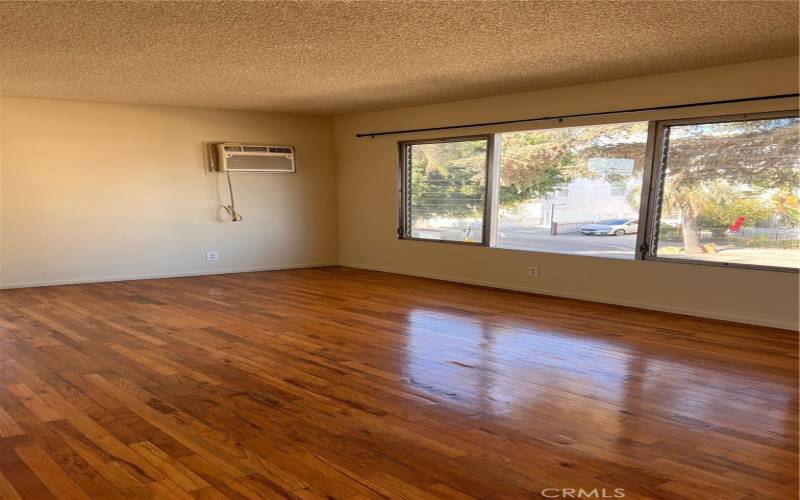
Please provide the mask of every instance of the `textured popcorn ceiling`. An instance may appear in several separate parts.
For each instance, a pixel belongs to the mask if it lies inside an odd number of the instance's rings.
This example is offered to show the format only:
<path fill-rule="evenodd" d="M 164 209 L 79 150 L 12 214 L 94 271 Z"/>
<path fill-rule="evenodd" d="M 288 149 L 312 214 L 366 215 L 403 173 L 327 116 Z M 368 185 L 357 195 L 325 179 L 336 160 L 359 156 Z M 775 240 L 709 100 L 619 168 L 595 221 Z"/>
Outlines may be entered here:
<path fill-rule="evenodd" d="M 331 114 L 437 102 L 798 54 L 798 3 L 794 1 L 627 1 L 436 1 L 158 2 L 1 2 L 2 95 L 103 101 Z"/>

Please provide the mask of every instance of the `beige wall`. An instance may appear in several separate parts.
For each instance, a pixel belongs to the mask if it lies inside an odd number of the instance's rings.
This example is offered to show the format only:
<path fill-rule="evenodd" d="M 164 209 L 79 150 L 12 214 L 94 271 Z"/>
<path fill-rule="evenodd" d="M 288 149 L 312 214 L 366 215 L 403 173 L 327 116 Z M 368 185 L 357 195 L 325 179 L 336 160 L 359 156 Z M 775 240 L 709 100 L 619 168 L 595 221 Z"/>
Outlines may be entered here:
<path fill-rule="evenodd" d="M 276 114 L 10 98 L 0 100 L 0 187 L 0 283 L 2 287 L 251 270 L 336 263 L 337 259 L 337 229 L 331 119 Z M 237 206 L 245 220 L 234 224 L 220 213 L 218 188 L 227 201 L 226 185 L 216 174 L 205 174 L 201 142 L 209 140 L 240 140 L 294 145 L 297 149 L 297 174 L 235 174 L 234 181 Z M 207 249 L 220 252 L 220 262 L 205 263 Z"/>
<path fill-rule="evenodd" d="M 347 265 L 782 327 L 798 327 L 798 274 L 609 259 L 396 240 L 396 140 L 449 135 L 445 132 L 355 140 L 356 132 L 594 111 L 797 91 L 798 60 L 788 58 L 581 86 L 330 118 L 259 113 L 11 98 L 0 99 L 0 286 L 4 287 L 208 273 L 342 263 Z M 246 220 L 231 224 L 218 209 L 226 185 L 215 175 L 204 173 L 201 145 L 204 140 L 239 140 L 294 144 L 297 148 L 297 175 L 235 175 L 237 203 Z M 641 119 L 784 109 L 793 103 L 764 103 L 635 116 Z M 205 262 L 206 250 L 219 250 L 221 259 L 215 264 Z M 527 278 L 527 266 L 539 265 L 539 278 Z M 488 131 L 474 128 L 457 134 Z M 587 119 L 569 124 L 598 123 Z"/>
<path fill-rule="evenodd" d="M 787 328 L 798 328 L 798 274 L 668 263 L 632 261 L 396 240 L 397 140 L 486 132 L 499 129 L 470 129 L 356 139 L 354 133 L 596 111 L 797 92 L 798 63 L 794 57 L 715 68 L 457 102 L 336 117 L 334 123 L 338 176 L 340 243 L 340 261 L 345 265 L 600 301 Z M 785 101 L 635 115 L 637 120 L 792 108 L 797 102 Z M 528 265 L 539 265 L 539 278 L 527 277 Z M 573 121 L 568 124 L 595 123 L 599 120 Z M 617 121 L 632 120 L 634 116 L 618 117 Z M 537 128 L 523 125 L 515 129 Z"/>

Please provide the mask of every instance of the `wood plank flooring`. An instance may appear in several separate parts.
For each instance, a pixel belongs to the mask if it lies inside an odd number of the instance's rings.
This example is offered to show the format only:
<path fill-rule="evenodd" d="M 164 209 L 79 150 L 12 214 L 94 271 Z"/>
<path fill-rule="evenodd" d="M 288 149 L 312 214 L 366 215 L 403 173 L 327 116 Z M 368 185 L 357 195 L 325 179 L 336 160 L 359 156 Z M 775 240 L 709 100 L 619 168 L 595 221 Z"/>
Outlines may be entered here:
<path fill-rule="evenodd" d="M 580 498 L 598 498 L 623 493 L 626 498 L 796 498 L 798 485 L 798 333 L 342 268 L 341 267 L 0 291 L 0 498 L 200 498 Z"/>

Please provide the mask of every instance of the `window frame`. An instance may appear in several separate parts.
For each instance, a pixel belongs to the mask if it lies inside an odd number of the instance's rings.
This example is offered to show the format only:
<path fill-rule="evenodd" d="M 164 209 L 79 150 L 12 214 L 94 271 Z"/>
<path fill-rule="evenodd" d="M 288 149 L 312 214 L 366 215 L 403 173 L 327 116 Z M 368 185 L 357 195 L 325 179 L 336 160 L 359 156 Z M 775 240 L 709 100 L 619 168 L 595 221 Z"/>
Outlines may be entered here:
<path fill-rule="evenodd" d="M 495 134 L 478 134 L 473 135 L 402 141 L 398 142 L 399 159 L 398 172 L 398 214 L 397 238 L 403 240 L 431 242 L 483 247 L 490 247 L 491 233 L 490 222 L 493 218 L 493 208 L 494 204 L 491 183 L 493 179 L 493 160 L 496 156 L 494 151 L 495 145 Z M 410 181 L 409 162 L 410 156 L 408 152 L 410 147 L 417 145 L 475 141 L 485 140 L 487 144 L 485 162 L 484 191 L 484 199 L 482 221 L 481 241 L 475 242 L 413 237 L 410 233 L 412 229 L 409 218 L 409 206 L 410 194 L 408 186 Z"/>
<path fill-rule="evenodd" d="M 640 209 L 646 208 L 640 215 L 640 223 L 644 215 L 644 231 L 640 231 L 640 237 L 637 241 L 637 248 L 639 252 L 639 260 L 733 268 L 787 272 L 797 274 L 800 269 L 780 266 L 731 262 L 720 262 L 674 257 L 661 257 L 657 255 L 658 222 L 661 217 L 660 208 L 660 200 L 666 176 L 665 162 L 668 152 L 665 133 L 668 127 L 676 126 L 787 118 L 800 118 L 800 110 L 785 110 L 778 111 L 732 114 L 650 121 L 653 131 L 648 130 L 648 144 L 652 143 L 654 147 L 646 159 L 644 180 L 642 190 L 643 196 Z"/>
<path fill-rule="evenodd" d="M 490 133 L 398 141 L 398 171 L 397 238 L 403 240 L 452 244 L 516 251 L 551 253 L 562 255 L 576 255 L 569 253 L 500 248 L 496 246 L 497 222 L 497 208 L 493 199 L 497 196 L 500 170 L 500 148 L 497 135 L 504 132 L 495 131 Z M 412 237 L 408 212 L 407 184 L 410 180 L 408 173 L 407 148 L 414 145 L 469 141 L 470 140 L 487 140 L 485 189 L 481 242 L 472 242 Z M 800 268 L 740 263 L 707 261 L 674 257 L 660 257 L 656 255 L 657 222 L 661 216 L 657 212 L 661 189 L 664 183 L 664 131 L 671 126 L 781 118 L 800 118 L 800 109 L 716 115 L 669 119 L 651 119 L 634 121 L 647 121 L 648 125 L 642 181 L 637 237 L 632 261 L 647 261 L 784 272 L 799 274 Z M 575 127 L 618 123 L 623 121 L 613 121 L 589 124 L 564 125 L 560 119 L 558 125 L 534 130 L 545 130 L 571 126 Z"/>

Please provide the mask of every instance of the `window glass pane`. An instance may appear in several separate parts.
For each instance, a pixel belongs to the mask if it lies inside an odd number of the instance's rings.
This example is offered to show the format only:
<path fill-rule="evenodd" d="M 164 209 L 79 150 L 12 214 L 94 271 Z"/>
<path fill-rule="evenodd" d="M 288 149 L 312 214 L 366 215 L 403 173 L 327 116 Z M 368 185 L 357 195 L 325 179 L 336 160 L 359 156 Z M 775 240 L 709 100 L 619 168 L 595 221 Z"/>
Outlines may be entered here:
<path fill-rule="evenodd" d="M 410 229 L 410 235 L 415 238 L 479 243 L 483 242 L 484 213 L 486 194 L 486 181 L 488 140 L 480 139 L 426 144 L 414 144 L 410 146 L 410 163 L 408 167 L 410 174 L 407 180 L 407 225 Z"/>
<path fill-rule="evenodd" d="M 634 258 L 647 134 L 647 122 L 638 122 L 505 133 L 500 134 L 499 202 L 496 241 L 498 247 L 630 259 Z"/>
<path fill-rule="evenodd" d="M 800 264 L 800 163 L 798 145 L 798 118 L 769 119 L 669 126 L 666 130 L 665 167 L 658 222 L 656 253 L 658 257 L 795 268 Z"/>

